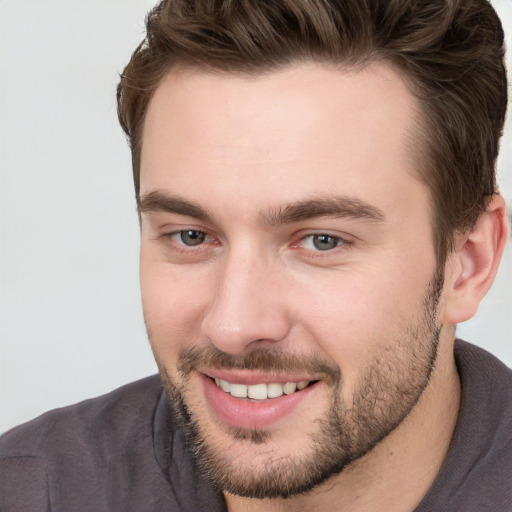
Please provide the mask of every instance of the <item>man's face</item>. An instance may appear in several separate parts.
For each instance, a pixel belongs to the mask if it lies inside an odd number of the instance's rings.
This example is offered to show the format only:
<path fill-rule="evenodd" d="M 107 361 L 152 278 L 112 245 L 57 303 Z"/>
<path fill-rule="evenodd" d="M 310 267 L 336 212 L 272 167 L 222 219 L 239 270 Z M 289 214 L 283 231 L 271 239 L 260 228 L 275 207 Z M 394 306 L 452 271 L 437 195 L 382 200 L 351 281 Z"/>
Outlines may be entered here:
<path fill-rule="evenodd" d="M 183 70 L 172 71 L 158 88 L 149 106 L 144 130 L 141 166 L 141 210 L 142 214 L 141 283 L 145 318 L 152 346 L 168 393 L 183 416 L 189 438 L 213 478 L 224 489 L 233 493 L 263 498 L 304 492 L 366 453 L 404 420 L 426 387 L 435 358 L 439 331 L 435 314 L 443 278 L 436 273 L 428 189 L 414 176 L 412 150 L 416 102 L 398 75 L 383 65 L 374 65 L 358 72 L 306 64 L 251 78 Z"/>

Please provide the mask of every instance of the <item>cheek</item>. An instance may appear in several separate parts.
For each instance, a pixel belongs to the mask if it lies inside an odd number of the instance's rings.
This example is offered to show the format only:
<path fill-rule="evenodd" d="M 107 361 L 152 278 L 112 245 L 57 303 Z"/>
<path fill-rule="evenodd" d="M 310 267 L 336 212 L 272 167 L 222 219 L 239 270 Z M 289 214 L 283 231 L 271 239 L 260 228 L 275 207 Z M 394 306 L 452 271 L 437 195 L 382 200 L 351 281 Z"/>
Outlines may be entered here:
<path fill-rule="evenodd" d="M 383 322 L 384 318 L 389 318 L 381 308 L 382 302 L 375 293 L 368 294 L 359 283 L 350 284 L 345 280 L 343 286 L 336 287 L 336 292 L 317 295 L 306 302 L 310 305 L 307 309 L 302 323 L 321 350 L 341 368 L 345 383 L 353 382 L 362 367 L 371 354 L 380 337 L 385 334 L 383 330 L 389 329 L 389 322 Z"/>
<path fill-rule="evenodd" d="M 144 317 L 153 349 L 159 357 L 165 357 L 169 354 L 176 354 L 181 348 L 197 339 L 201 323 L 201 318 L 204 306 L 207 287 L 206 283 L 201 283 L 201 279 L 182 270 L 176 273 L 171 265 L 147 260 L 141 256 L 140 275 L 141 289 Z"/>
<path fill-rule="evenodd" d="M 347 385 L 356 381 L 361 372 L 382 348 L 393 345 L 402 334 L 404 327 L 424 308 L 422 303 L 429 279 L 429 271 L 406 273 L 388 268 L 375 268 L 358 275 L 343 274 L 330 281 L 329 286 L 322 286 L 320 294 L 317 288 L 309 287 L 309 294 L 304 294 L 302 298 L 304 305 L 303 325 L 320 349 L 341 367 Z"/>

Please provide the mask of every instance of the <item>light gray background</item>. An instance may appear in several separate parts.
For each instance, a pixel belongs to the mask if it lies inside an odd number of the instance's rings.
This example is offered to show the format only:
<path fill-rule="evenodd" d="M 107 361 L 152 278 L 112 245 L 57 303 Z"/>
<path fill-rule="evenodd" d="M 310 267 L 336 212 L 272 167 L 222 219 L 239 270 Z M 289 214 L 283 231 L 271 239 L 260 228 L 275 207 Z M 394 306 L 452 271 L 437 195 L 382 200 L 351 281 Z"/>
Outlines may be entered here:
<path fill-rule="evenodd" d="M 156 371 L 144 329 L 138 289 L 138 235 L 129 151 L 115 117 L 115 89 L 119 74 L 142 35 L 144 15 L 154 0 L 0 0 L 0 357 L 0 432 L 47 410 L 100 394 L 120 385 Z M 512 325 L 512 252 L 509 244 L 497 283 L 475 319 L 459 327 L 459 335 L 482 345 L 512 366 L 512 346 L 509 332 Z M 510 205 L 512 198 L 512 131 L 509 120 L 500 161 L 501 188 Z M 494 0 L 506 27 L 508 45 L 512 50 L 512 0 Z M 511 55 L 507 65 L 512 68 Z"/>

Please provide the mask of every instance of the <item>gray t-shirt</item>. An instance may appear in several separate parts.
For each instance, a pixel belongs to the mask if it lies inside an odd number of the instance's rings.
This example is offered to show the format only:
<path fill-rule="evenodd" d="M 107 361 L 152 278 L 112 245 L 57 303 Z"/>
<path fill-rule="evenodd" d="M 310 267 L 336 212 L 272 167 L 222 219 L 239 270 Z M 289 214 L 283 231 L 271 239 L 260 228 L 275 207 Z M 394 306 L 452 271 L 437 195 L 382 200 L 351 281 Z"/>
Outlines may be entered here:
<path fill-rule="evenodd" d="M 220 512 L 226 509 L 221 493 L 214 489 L 198 469 L 187 447 L 173 413 L 167 406 L 159 376 L 153 376 L 120 388 L 107 395 L 48 413 L 5 434 L 0 440 L 0 511 L 5 512 L 76 512 L 81 511 L 108 512 L 174 512 Z M 460 416 L 447 458 L 435 482 L 415 512 L 512 512 L 512 372 L 490 354 L 472 345 L 457 340 L 455 354 L 462 385 L 462 398 Z"/>

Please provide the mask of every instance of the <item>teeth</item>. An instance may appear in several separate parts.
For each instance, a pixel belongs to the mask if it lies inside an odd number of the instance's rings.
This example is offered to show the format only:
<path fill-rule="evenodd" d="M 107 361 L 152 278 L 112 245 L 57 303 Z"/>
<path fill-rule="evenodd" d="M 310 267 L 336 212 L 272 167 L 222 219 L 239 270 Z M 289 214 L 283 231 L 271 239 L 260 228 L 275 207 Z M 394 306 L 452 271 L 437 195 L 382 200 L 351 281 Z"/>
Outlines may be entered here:
<path fill-rule="evenodd" d="M 287 382 L 283 387 L 283 392 L 288 395 L 292 393 L 296 390 L 297 386 L 297 384 L 293 382 Z"/>
<path fill-rule="evenodd" d="M 251 385 L 247 386 L 247 395 L 249 398 L 261 400 L 267 398 L 267 385 L 265 384 L 257 384 L 255 385 Z"/>
<path fill-rule="evenodd" d="M 217 385 L 224 391 L 229 393 L 231 389 L 231 384 L 228 382 L 224 380 L 218 378 L 219 382 Z"/>
<path fill-rule="evenodd" d="M 272 383 L 267 385 L 267 394 L 268 398 L 275 398 L 279 397 L 283 395 L 283 386 L 280 384 L 276 383 Z"/>
<path fill-rule="evenodd" d="M 225 380 L 216 378 L 215 381 L 216 385 L 221 388 L 224 392 L 229 393 L 234 397 L 241 398 L 248 398 L 256 400 L 263 400 L 269 398 L 276 398 L 285 394 L 289 395 L 297 390 L 301 390 L 308 386 L 309 381 L 292 382 L 288 382 L 284 384 L 278 383 L 246 385 L 235 383 L 231 383 Z"/>
<path fill-rule="evenodd" d="M 230 391 L 229 391 L 232 396 L 239 398 L 246 398 L 248 393 L 248 386 L 241 384 L 231 384 L 230 387 Z"/>

